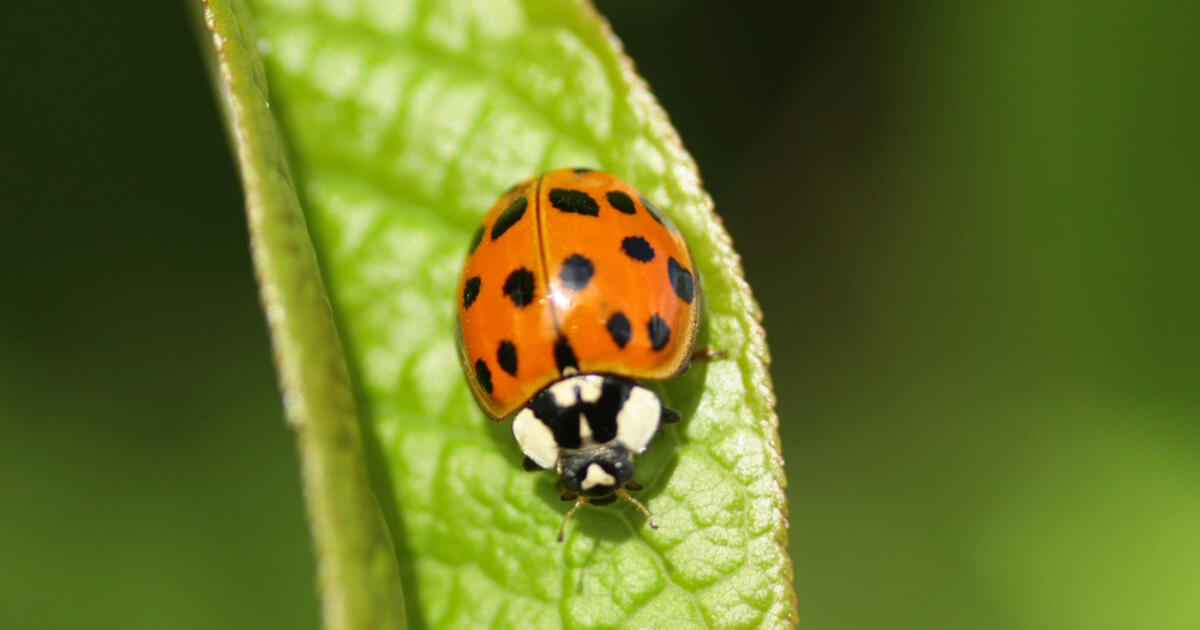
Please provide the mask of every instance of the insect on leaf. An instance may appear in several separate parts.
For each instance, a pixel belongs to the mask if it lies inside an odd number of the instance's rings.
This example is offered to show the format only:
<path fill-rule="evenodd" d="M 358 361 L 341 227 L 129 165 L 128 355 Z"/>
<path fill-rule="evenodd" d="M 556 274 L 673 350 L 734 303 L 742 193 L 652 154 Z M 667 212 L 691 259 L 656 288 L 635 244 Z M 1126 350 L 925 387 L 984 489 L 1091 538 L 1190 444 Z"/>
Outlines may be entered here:
<path fill-rule="evenodd" d="M 674 130 L 595 9 L 576 0 L 207 0 L 208 23 L 218 55 L 216 79 L 226 101 L 247 194 L 252 241 L 290 420 L 297 426 L 328 626 L 442 628 L 782 628 L 796 623 L 777 423 L 759 314 L 731 245 Z M 455 351 L 456 280 L 480 216 L 509 185 L 561 165 L 595 167 L 617 175 L 642 191 L 682 232 L 690 244 L 705 299 L 699 344 L 726 351 L 728 358 L 696 363 L 685 375 L 654 388 L 684 419 L 662 430 L 636 465 L 643 499 L 662 526 L 656 530 L 629 504 L 583 508 L 570 525 L 563 545 L 553 540 L 565 510 L 553 474 L 525 472 L 508 424 L 489 421 L 473 402 Z"/>

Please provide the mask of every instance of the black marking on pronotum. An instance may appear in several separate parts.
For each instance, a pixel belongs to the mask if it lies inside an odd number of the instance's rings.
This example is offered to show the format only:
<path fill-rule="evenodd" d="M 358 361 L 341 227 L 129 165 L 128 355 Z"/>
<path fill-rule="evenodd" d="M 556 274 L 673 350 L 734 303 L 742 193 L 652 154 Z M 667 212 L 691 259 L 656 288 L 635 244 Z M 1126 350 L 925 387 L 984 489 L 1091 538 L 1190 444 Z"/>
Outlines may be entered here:
<path fill-rule="evenodd" d="M 678 297 L 686 303 L 691 303 L 694 298 L 694 281 L 691 272 L 682 266 L 671 256 L 668 263 L 668 270 L 669 280 L 674 291 Z"/>
<path fill-rule="evenodd" d="M 464 310 L 469 309 L 479 294 L 481 286 L 481 279 L 478 275 L 468 279 L 464 284 L 462 300 Z"/>
<path fill-rule="evenodd" d="M 502 340 L 499 345 L 497 353 L 497 361 L 502 370 L 503 370 L 511 376 L 516 376 L 518 365 L 517 353 L 515 345 L 511 342 L 507 340 Z"/>
<path fill-rule="evenodd" d="M 670 339 L 671 331 L 668 325 L 659 315 L 655 314 L 650 319 L 647 324 L 647 328 L 651 343 L 652 349 L 656 351 L 660 350 L 666 346 Z"/>
<path fill-rule="evenodd" d="M 600 397 L 592 403 L 579 400 L 578 385 L 575 392 L 575 402 L 566 406 L 560 406 L 554 394 L 547 389 L 543 390 L 527 404 L 534 416 L 551 430 L 558 445 L 562 448 L 579 448 L 583 445 L 580 433 L 580 413 L 585 417 L 596 443 L 606 443 L 615 438 L 618 429 L 617 416 L 626 403 L 634 386 L 633 382 L 623 378 L 606 376 L 602 384 Z"/>
<path fill-rule="evenodd" d="M 655 221 L 662 225 L 666 226 L 666 224 L 660 210 L 650 201 L 644 196 L 639 196 L 639 199 L 647 211 Z"/>
<path fill-rule="evenodd" d="M 654 259 L 655 252 L 652 246 L 643 238 L 639 236 L 630 236 L 623 239 L 622 244 L 622 249 L 627 256 L 640 262 L 648 262 Z"/>
<path fill-rule="evenodd" d="M 565 373 L 569 368 L 578 371 L 578 364 L 576 356 L 570 343 L 565 336 L 560 336 L 556 341 L 554 345 L 554 354 L 556 366 L 560 373 Z"/>
<path fill-rule="evenodd" d="M 563 212 L 573 213 L 590 216 L 598 216 L 599 207 L 596 201 L 585 192 L 572 189 L 554 188 L 549 193 L 549 200 L 555 208 Z"/>
<path fill-rule="evenodd" d="M 511 202 L 508 208 L 502 212 L 494 224 L 491 231 L 491 239 L 494 241 L 504 234 L 509 228 L 522 218 L 528 205 L 528 201 L 526 197 L 522 196 Z"/>
<path fill-rule="evenodd" d="M 578 406 L 561 407 L 548 388 L 538 393 L 527 405 L 537 419 L 550 428 L 559 447 L 564 448 L 577 448 L 582 445 L 579 433 Z"/>
<path fill-rule="evenodd" d="M 521 308 L 532 302 L 534 298 L 534 274 L 526 268 L 519 268 L 509 274 L 503 286 L 503 291 L 510 299 L 516 307 Z"/>
<path fill-rule="evenodd" d="M 576 291 L 585 289 L 594 273 L 594 266 L 588 258 L 578 254 L 574 254 L 565 260 L 559 275 L 561 281 L 566 288 Z"/>
<path fill-rule="evenodd" d="M 606 443 L 615 438 L 618 426 L 616 418 L 623 407 L 632 390 L 632 383 L 623 379 L 605 378 L 600 398 L 594 403 L 581 403 L 581 407 L 588 419 L 589 425 L 593 433 L 593 439 L 599 443 Z"/>
<path fill-rule="evenodd" d="M 621 191 L 609 191 L 606 195 L 609 204 L 621 213 L 631 215 L 636 213 L 636 207 L 631 198 L 625 193 Z"/>
<path fill-rule="evenodd" d="M 493 386 L 491 380 L 491 373 L 486 362 L 482 359 L 478 359 L 475 363 L 475 372 L 476 380 L 479 385 L 486 393 L 491 394 L 493 390 Z"/>
<path fill-rule="evenodd" d="M 623 349 L 631 339 L 632 331 L 630 322 L 624 313 L 618 311 L 611 316 L 607 322 L 606 327 L 612 338 L 618 347 Z"/>
<path fill-rule="evenodd" d="M 468 255 L 472 255 L 474 253 L 481 242 L 484 234 L 484 226 L 480 225 L 474 234 L 470 245 Z"/>

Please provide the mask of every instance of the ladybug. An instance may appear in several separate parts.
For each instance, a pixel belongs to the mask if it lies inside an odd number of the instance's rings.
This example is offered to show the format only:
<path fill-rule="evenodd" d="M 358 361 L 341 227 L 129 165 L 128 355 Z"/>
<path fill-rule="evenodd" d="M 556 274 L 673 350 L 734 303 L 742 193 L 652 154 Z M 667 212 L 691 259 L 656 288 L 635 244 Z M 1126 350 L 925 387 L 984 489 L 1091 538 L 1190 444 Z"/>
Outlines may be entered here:
<path fill-rule="evenodd" d="M 699 325 L 701 297 L 693 260 L 679 230 L 648 200 L 627 183 L 607 173 L 586 169 L 557 169 L 521 182 L 502 195 L 485 215 L 472 240 L 458 285 L 459 350 L 468 382 L 478 404 L 494 421 L 513 416 L 512 432 L 525 457 L 525 468 L 554 470 L 559 475 L 566 500 L 575 500 L 558 533 L 560 543 L 566 522 L 584 503 L 605 504 L 620 498 L 633 503 L 658 528 L 646 508 L 626 492 L 641 488 L 633 480 L 633 456 L 644 451 L 662 423 L 678 421 L 681 414 L 662 405 L 657 395 L 636 381 L 672 379 L 689 366 Z"/>

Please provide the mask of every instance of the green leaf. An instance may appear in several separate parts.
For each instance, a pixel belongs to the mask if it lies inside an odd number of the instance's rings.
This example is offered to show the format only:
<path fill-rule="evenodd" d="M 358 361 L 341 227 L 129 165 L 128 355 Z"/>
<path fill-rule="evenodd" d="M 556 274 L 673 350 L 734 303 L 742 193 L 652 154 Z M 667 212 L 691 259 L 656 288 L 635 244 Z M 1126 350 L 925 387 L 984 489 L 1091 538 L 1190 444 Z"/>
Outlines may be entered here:
<path fill-rule="evenodd" d="M 223 1 L 211 0 L 210 21 L 225 59 L 219 78 L 230 90 L 234 133 L 246 182 L 254 246 L 290 416 L 301 428 L 301 455 L 319 553 L 346 535 L 380 549 L 367 509 L 355 502 L 349 516 L 324 514 L 348 503 L 324 498 L 314 482 L 335 483 L 314 470 L 356 478 L 336 483 L 357 494 L 359 469 L 320 467 L 322 448 L 350 456 L 364 453 L 344 417 L 357 407 L 371 483 L 385 517 L 404 584 L 408 623 L 417 628 L 778 628 L 795 624 L 779 440 L 759 311 L 742 277 L 740 263 L 676 134 L 591 5 L 569 0 L 247 0 L 248 11 L 233 22 Z M 684 422 L 665 429 L 637 463 L 641 495 L 662 526 L 656 531 L 629 505 L 584 508 L 568 526 L 565 544 L 553 541 L 564 510 L 552 473 L 525 473 L 507 423 L 492 423 L 475 407 L 456 358 L 453 312 L 455 283 L 472 231 L 492 200 L 516 181 L 557 166 L 596 166 L 640 188 L 672 217 L 691 244 L 706 298 L 700 343 L 728 351 L 728 359 L 697 363 L 683 377 L 656 387 L 667 404 L 684 412 Z M 322 581 L 327 623 L 354 628 L 373 624 L 337 611 L 348 589 L 365 588 L 364 603 L 388 607 L 395 578 L 373 560 L 328 567 L 322 559 Z M 354 399 L 319 410 L 291 402 L 334 394 L 344 383 L 343 357 L 353 381 Z M 316 410 L 343 429 L 333 446 L 306 432 Z M 328 327 L 319 292 L 323 281 L 343 345 Z M 286 163 L 279 156 L 272 113 L 290 152 Z M 254 49 L 264 52 L 267 82 L 263 83 L 253 63 Z M 331 531 L 329 522 L 361 524 L 363 532 Z M 288 283 L 271 277 L 272 264 L 287 269 Z M 376 611 L 379 626 L 402 608 Z M 307 244 L 298 199 L 313 240 Z M 252 21 L 259 39 L 244 36 Z"/>
<path fill-rule="evenodd" d="M 268 106 L 264 70 L 256 55 L 251 21 L 240 5 L 214 0 L 203 5 L 203 19 L 212 40 L 211 62 L 233 138 L 246 195 L 246 207 L 261 298 L 268 318 L 287 418 L 298 434 L 309 517 L 314 534 L 325 623 L 328 628 L 404 628 L 405 607 L 391 541 L 368 479 L 361 436 L 350 381 L 314 253 L 277 128 Z"/>

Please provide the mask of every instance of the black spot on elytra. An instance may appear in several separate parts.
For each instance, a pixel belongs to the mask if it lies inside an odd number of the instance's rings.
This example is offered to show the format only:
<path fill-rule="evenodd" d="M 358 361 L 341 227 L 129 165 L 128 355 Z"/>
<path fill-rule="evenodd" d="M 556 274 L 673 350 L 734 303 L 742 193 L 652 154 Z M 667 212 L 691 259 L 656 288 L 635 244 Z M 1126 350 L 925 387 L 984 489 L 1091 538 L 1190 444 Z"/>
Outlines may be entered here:
<path fill-rule="evenodd" d="M 666 225 L 660 210 L 650 201 L 644 196 L 639 196 L 639 199 L 653 219 L 661 225 L 667 226 Z"/>
<path fill-rule="evenodd" d="M 565 336 L 560 336 L 555 343 L 554 348 L 554 353 L 556 365 L 560 373 L 565 373 L 568 368 L 572 368 L 578 372 L 578 363 L 572 347 L 568 340 Z"/>
<path fill-rule="evenodd" d="M 481 242 L 484 234 L 484 226 L 480 225 L 474 234 L 470 245 L 468 255 L 472 255 L 474 253 Z"/>
<path fill-rule="evenodd" d="M 510 298 L 514 305 L 519 308 L 525 306 L 533 301 L 534 297 L 534 277 L 532 272 L 524 268 L 519 268 L 509 274 L 503 286 L 503 293 Z"/>
<path fill-rule="evenodd" d="M 622 240 L 622 250 L 632 259 L 642 262 L 650 262 L 655 256 L 655 252 L 652 246 L 643 238 L 639 236 L 630 236 Z"/>
<path fill-rule="evenodd" d="M 611 316 L 607 322 L 606 327 L 612 338 L 619 348 L 624 348 L 630 340 L 632 335 L 631 324 L 627 317 L 623 313 L 618 311 Z"/>
<path fill-rule="evenodd" d="M 574 173 L 579 174 L 584 174 L 589 173 L 594 171 L 596 169 L 585 167 L 577 167 L 572 169 Z"/>
<path fill-rule="evenodd" d="M 552 205 L 560 211 L 590 216 L 598 216 L 599 207 L 596 201 L 589 195 L 582 191 L 572 189 L 554 188 L 549 193 L 549 199 Z"/>
<path fill-rule="evenodd" d="M 467 280 L 464 284 L 462 300 L 464 310 L 469 309 L 479 294 L 481 286 L 481 279 L 478 275 Z"/>
<path fill-rule="evenodd" d="M 575 254 L 566 259 L 560 272 L 559 276 L 564 286 L 572 290 L 577 291 L 586 288 L 587 284 L 594 273 L 594 267 L 591 261 L 587 258 L 579 254 Z"/>
<path fill-rule="evenodd" d="M 669 280 L 677 296 L 685 302 L 690 304 L 694 298 L 694 282 L 692 274 L 678 263 L 672 256 L 668 263 L 668 270 Z"/>
<path fill-rule="evenodd" d="M 670 339 L 671 331 L 667 324 L 659 315 L 655 314 L 649 320 L 647 326 L 648 331 L 651 342 L 652 349 L 656 351 L 660 350 L 666 346 Z"/>
<path fill-rule="evenodd" d="M 501 213 L 492 228 L 491 233 L 491 239 L 494 241 L 504 234 L 509 228 L 522 218 L 528 205 L 528 201 L 526 197 L 522 196 L 511 202 L 508 208 Z"/>
<path fill-rule="evenodd" d="M 516 376 L 518 364 L 517 357 L 516 348 L 513 343 L 507 340 L 502 340 L 497 351 L 497 362 L 502 369 L 511 376 Z"/>
<path fill-rule="evenodd" d="M 636 208 L 631 198 L 625 193 L 621 191 L 611 191 L 606 194 L 607 201 L 617 210 L 622 213 L 630 215 L 635 214 Z"/>
<path fill-rule="evenodd" d="M 478 359 L 475 363 L 475 371 L 476 381 L 483 390 L 489 394 L 493 392 L 493 386 L 491 380 L 491 374 L 487 364 L 483 359 Z"/>

